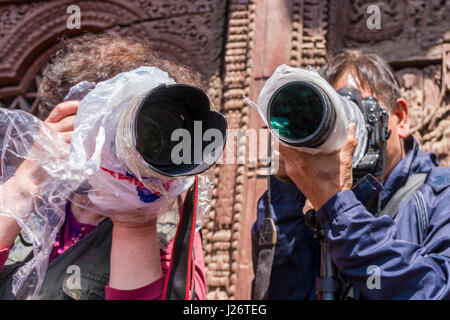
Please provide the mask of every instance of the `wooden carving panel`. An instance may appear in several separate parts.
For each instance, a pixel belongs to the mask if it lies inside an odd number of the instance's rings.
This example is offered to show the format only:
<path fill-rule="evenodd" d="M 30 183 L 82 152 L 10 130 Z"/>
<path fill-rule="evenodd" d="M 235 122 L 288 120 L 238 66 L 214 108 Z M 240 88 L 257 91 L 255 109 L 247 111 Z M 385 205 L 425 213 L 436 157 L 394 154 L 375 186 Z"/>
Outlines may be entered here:
<path fill-rule="evenodd" d="M 154 42 L 161 51 L 169 52 L 180 60 L 199 70 L 208 78 L 220 67 L 222 48 L 222 40 L 225 23 L 225 9 L 226 1 L 214 0 L 191 0 L 179 1 L 173 0 L 169 1 L 159 0 L 133 0 L 133 4 L 139 7 L 139 11 L 144 12 L 145 18 L 135 22 L 128 27 L 124 26 L 116 26 L 111 30 L 131 36 L 138 35 Z"/>
<path fill-rule="evenodd" d="M 439 59 L 441 55 L 441 44 L 450 37 L 450 20 L 447 15 L 450 10 L 450 2 L 445 0 L 427 1 L 405 0 L 385 0 L 381 1 L 361 0 L 337 0 L 333 6 L 335 10 L 331 13 L 332 17 L 330 17 L 334 24 L 329 36 L 332 45 L 328 50 L 335 52 L 343 48 L 359 48 L 363 47 L 367 50 L 378 53 L 391 63 L 419 63 L 425 60 Z M 369 29 L 367 23 L 371 13 L 367 12 L 368 5 L 379 5 L 381 16 L 380 29 Z"/>
<path fill-rule="evenodd" d="M 326 62 L 327 46 L 327 41 L 326 36 L 328 32 L 328 16 L 330 3 L 329 1 L 309 0 L 304 0 L 303 7 L 303 25 L 301 55 L 302 57 L 301 64 L 304 68 L 310 66 L 318 69 Z"/>
<path fill-rule="evenodd" d="M 409 112 L 411 131 L 422 146 L 425 151 L 437 153 L 442 165 L 450 165 L 450 120 L 448 116 L 450 110 L 448 89 L 443 88 L 441 82 L 442 66 L 438 64 L 428 66 L 425 68 L 405 68 L 396 72 L 400 82 L 402 89 L 403 96 L 407 101 L 410 107 Z M 441 92 L 444 92 L 444 97 L 441 96 Z"/>
<path fill-rule="evenodd" d="M 242 269 L 243 248 L 249 250 L 250 241 L 242 241 L 249 236 L 249 230 L 243 228 L 248 227 L 249 223 L 242 224 L 242 216 L 246 214 L 243 209 L 245 189 L 247 187 L 245 173 L 246 169 L 244 164 L 224 164 L 216 166 L 217 187 L 213 195 L 213 206 L 204 233 L 205 262 L 207 270 L 208 299 L 248 299 L 251 282 L 245 278 L 246 270 Z M 244 104 L 243 95 L 249 95 L 248 89 L 252 63 L 248 58 L 249 49 L 252 45 L 255 22 L 254 5 L 252 1 L 242 0 L 230 0 L 229 5 L 228 28 L 226 32 L 227 40 L 223 57 L 224 65 L 222 92 L 222 111 L 226 114 L 229 128 L 235 130 L 248 128 L 248 121 L 249 107 Z M 241 153 L 240 147 L 236 145 L 235 154 Z"/>
<path fill-rule="evenodd" d="M 211 76 L 220 68 L 220 55 L 222 51 L 225 2 L 218 0 L 188 0 L 184 1 L 170 0 L 127 1 L 123 0 L 81 0 L 76 2 L 81 11 L 81 30 L 67 30 L 67 8 L 75 3 L 69 0 L 47 1 L 23 1 L 0 3 L 0 102 L 11 107 L 20 107 L 34 113 L 34 101 L 29 101 L 26 106 L 22 98 L 27 99 L 35 92 L 35 81 L 40 69 L 46 64 L 50 55 L 55 52 L 55 45 L 62 34 L 71 37 L 86 31 L 95 32 L 103 31 L 134 36 L 141 36 L 153 42 L 159 50 L 169 52 L 177 59 L 198 69 L 207 77 Z M 12 103 L 18 97 L 23 97 L 16 101 Z"/>
<path fill-rule="evenodd" d="M 364 0 L 340 1 L 332 1 L 330 13 L 330 31 L 327 37 L 329 43 L 328 52 L 334 54 L 343 49 L 357 49 L 378 54 L 384 58 L 393 66 L 400 81 L 402 92 L 409 105 L 411 129 L 414 135 L 421 144 L 423 149 L 437 154 L 443 165 L 450 165 L 450 132 L 449 107 L 450 103 L 449 84 L 449 68 L 450 22 L 448 15 L 450 11 L 450 2 L 443 0 L 429 1 L 399 0 L 370 1 Z M 371 4 L 379 5 L 381 12 L 381 28 L 370 30 L 367 26 L 367 20 L 371 14 L 367 12 L 367 7 Z"/>

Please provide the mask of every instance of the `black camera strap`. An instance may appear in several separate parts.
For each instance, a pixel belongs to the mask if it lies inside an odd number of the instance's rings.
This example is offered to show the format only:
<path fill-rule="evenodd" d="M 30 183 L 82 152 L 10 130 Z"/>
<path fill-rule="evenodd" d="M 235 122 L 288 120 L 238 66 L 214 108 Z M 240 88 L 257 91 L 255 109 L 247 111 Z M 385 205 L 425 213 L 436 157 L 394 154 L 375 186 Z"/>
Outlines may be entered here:
<path fill-rule="evenodd" d="M 383 186 L 384 184 L 384 179 L 386 163 L 387 141 L 391 133 L 391 132 L 388 128 L 388 114 L 385 108 L 383 106 L 382 109 L 382 118 L 383 126 L 381 136 L 381 141 L 382 145 L 381 152 L 381 162 L 382 160 L 381 169 L 380 182 Z M 382 193 L 381 191 L 378 195 L 378 200 L 377 215 L 381 215 L 381 207 Z"/>
<path fill-rule="evenodd" d="M 196 175 L 194 184 L 189 189 L 184 202 L 180 215 L 180 221 L 177 228 L 168 274 L 166 278 L 162 299 L 165 300 L 189 300 L 193 298 L 194 294 L 194 252 L 193 247 L 195 228 L 198 188 L 198 180 Z"/>
<path fill-rule="evenodd" d="M 266 218 L 260 235 L 259 244 L 259 250 L 257 267 L 255 279 L 255 300 L 267 300 L 270 282 L 271 272 L 274 258 L 277 235 L 276 227 L 273 219 L 269 217 L 270 218 Z M 270 203 L 268 211 L 273 210 Z"/>
<path fill-rule="evenodd" d="M 265 220 L 259 238 L 259 249 L 255 279 L 255 293 L 254 295 L 256 300 L 267 300 L 271 274 L 275 251 L 275 247 L 277 240 L 277 232 L 275 223 L 272 218 L 274 215 L 274 210 L 271 201 L 271 164 L 272 160 L 271 147 L 271 136 L 269 133 L 268 148 L 268 177 L 267 181 L 268 185 L 268 207 L 265 214 Z"/>

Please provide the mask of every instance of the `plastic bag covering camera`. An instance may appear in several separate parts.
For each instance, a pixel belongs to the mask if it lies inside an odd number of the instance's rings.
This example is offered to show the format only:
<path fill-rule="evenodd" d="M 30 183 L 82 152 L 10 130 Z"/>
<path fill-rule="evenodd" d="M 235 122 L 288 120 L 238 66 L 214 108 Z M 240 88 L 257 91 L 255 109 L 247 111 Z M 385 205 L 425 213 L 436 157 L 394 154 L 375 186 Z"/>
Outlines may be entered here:
<path fill-rule="evenodd" d="M 38 119 L 25 112 L 0 109 L 0 214 L 16 219 L 22 229 L 23 235 L 33 243 L 33 258 L 17 271 L 13 279 L 13 294 L 22 299 L 32 299 L 36 297 L 44 279 L 49 257 L 57 234 L 65 219 L 65 205 L 69 200 L 82 207 L 88 203 L 97 207 L 98 213 L 122 221 L 144 221 L 157 217 L 161 220 L 177 198 L 193 183 L 195 177 L 170 178 L 159 175 L 150 170 L 134 147 L 134 140 L 126 133 L 124 120 L 143 94 L 161 84 L 175 83 L 166 73 L 155 67 L 141 67 L 135 70 L 120 74 L 109 80 L 97 84 L 82 100 L 78 110 L 70 149 L 60 138 Z M 199 175 L 196 229 L 201 227 L 204 216 L 209 209 L 214 179 L 213 171 L 209 170 Z M 30 191 L 21 189 L 14 183 L 24 177 L 31 180 L 36 187 Z M 70 91 L 90 89 L 95 86 L 82 83 Z M 18 180 L 9 179 L 17 174 Z"/>
<path fill-rule="evenodd" d="M 356 129 L 355 133 L 358 144 L 353 157 L 353 165 L 355 165 L 360 161 L 364 154 L 367 142 L 367 133 L 363 115 L 356 105 L 349 103 L 335 91 L 327 81 L 320 76 L 318 72 L 311 68 L 310 70 L 290 67 L 286 65 L 280 65 L 266 82 L 260 93 L 256 104 L 245 97 L 245 100 L 257 110 L 264 121 L 268 126 L 266 115 L 269 102 L 271 98 L 278 89 L 284 85 L 296 81 L 302 81 L 314 84 L 321 88 L 329 98 L 331 102 L 335 107 L 336 113 L 336 121 L 330 137 L 320 146 L 316 148 L 300 147 L 295 147 L 295 149 L 312 154 L 319 153 L 330 153 L 339 149 L 343 146 L 348 136 L 348 126 L 349 122 L 356 122 Z"/>
<path fill-rule="evenodd" d="M 67 161 L 69 154 L 69 146 L 60 139 L 58 135 L 50 130 L 39 120 L 30 114 L 22 111 L 11 111 L 0 107 L 0 215 L 15 218 L 29 242 L 33 244 L 33 258 L 17 271 L 13 278 L 13 293 L 20 298 L 26 298 L 36 294 L 44 278 L 50 252 L 53 246 L 56 235 L 64 220 L 64 206 L 73 190 L 79 185 L 81 178 L 71 174 L 67 169 Z M 17 174 L 17 180 L 11 178 Z"/>

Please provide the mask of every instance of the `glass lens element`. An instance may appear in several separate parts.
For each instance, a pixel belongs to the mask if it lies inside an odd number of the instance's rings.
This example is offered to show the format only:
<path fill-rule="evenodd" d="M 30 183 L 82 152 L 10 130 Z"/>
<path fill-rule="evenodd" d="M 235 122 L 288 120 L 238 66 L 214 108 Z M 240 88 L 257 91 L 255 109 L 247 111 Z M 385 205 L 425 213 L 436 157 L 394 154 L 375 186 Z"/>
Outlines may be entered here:
<path fill-rule="evenodd" d="M 319 127 L 322 121 L 324 114 L 324 109 L 323 102 L 318 92 L 312 87 L 308 85 L 299 83 L 287 85 L 287 86 L 278 91 L 271 102 L 269 118 L 270 123 L 273 128 L 278 131 L 279 135 L 283 138 L 291 140 L 302 140 L 312 135 Z"/>
<path fill-rule="evenodd" d="M 180 128 L 187 129 L 191 134 L 193 131 L 193 120 L 185 108 L 178 104 L 163 102 L 153 102 L 150 107 L 143 106 L 138 116 L 137 123 L 137 144 L 139 147 L 139 151 L 145 160 L 154 166 L 164 167 L 173 165 L 171 158 L 171 154 L 173 147 L 180 141 L 171 141 L 173 131 Z"/>

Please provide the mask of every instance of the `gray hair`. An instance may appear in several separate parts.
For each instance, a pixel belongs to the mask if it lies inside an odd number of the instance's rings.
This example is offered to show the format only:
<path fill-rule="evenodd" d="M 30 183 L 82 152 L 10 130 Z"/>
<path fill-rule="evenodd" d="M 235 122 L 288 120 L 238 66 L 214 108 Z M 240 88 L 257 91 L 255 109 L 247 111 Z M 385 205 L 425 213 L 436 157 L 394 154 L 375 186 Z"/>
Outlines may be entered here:
<path fill-rule="evenodd" d="M 330 84 L 334 84 L 344 72 L 351 72 L 355 77 L 362 88 L 370 89 L 370 93 L 383 100 L 386 105 L 385 107 L 390 111 L 396 103 L 397 99 L 401 98 L 401 92 L 399 83 L 392 69 L 386 61 L 378 55 L 369 53 L 364 53 L 360 51 L 345 51 L 335 56 L 321 68 L 320 73 Z"/>

